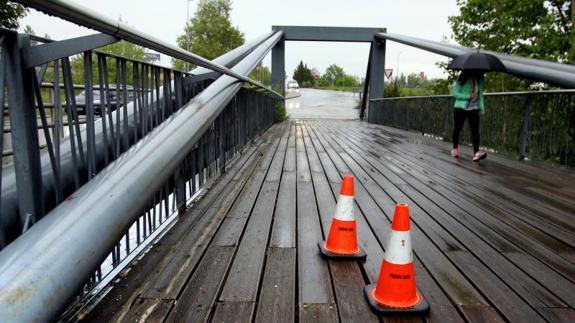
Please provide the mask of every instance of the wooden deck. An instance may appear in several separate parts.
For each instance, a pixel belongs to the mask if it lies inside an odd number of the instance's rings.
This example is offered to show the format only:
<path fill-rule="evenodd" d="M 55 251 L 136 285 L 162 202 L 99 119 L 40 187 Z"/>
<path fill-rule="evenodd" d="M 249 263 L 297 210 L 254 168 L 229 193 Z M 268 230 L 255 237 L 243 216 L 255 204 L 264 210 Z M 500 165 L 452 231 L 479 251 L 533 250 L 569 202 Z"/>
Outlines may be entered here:
<path fill-rule="evenodd" d="M 250 146 L 206 194 L 153 248 L 118 279 L 114 287 L 93 310 L 85 315 L 85 321 L 162 322 L 380 322 L 369 308 L 362 292 L 364 285 L 377 280 L 395 202 L 409 202 L 412 221 L 412 235 L 418 287 L 431 304 L 431 313 L 426 316 L 403 316 L 385 317 L 384 322 L 465 322 L 544 322 L 575 321 L 575 175 L 571 172 L 525 164 L 492 155 L 478 165 L 471 161 L 471 152 L 464 148 L 458 161 L 450 157 L 448 144 L 396 129 L 352 121 L 316 121 L 300 120 L 276 125 Z M 342 175 L 355 175 L 356 211 L 360 243 L 368 253 L 367 262 L 323 260 L 316 245 L 329 228 Z"/>

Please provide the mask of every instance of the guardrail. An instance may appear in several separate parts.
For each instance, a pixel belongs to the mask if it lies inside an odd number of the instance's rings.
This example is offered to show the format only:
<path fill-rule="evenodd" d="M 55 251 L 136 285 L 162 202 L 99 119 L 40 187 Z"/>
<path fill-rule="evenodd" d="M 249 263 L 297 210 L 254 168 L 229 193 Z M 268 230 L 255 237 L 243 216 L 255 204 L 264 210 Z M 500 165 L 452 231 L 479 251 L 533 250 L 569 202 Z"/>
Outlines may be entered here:
<path fill-rule="evenodd" d="M 2 184 L 0 234 L 0 247 L 4 246 L 26 230 L 66 197 L 157 126 L 210 83 L 209 79 L 198 83 L 185 84 L 184 79 L 189 78 L 191 74 L 92 50 L 97 47 L 117 41 L 118 39 L 99 34 L 58 42 L 30 46 L 30 37 L 4 30 L 3 35 L 1 64 L 11 67 L 0 76 L 6 83 L 9 118 L 0 113 L 3 131 L 8 120 L 10 133 L 3 137 L 0 147 L 4 152 L 4 143 L 13 146 L 13 165 L 2 169 Z M 40 77 L 45 76 L 48 69 L 52 72 L 52 109 L 46 106 Z M 72 72 L 80 73 L 85 80 L 83 97 L 76 96 Z M 71 57 L 78 54 L 83 56 L 84 62 L 83 69 L 73 71 L 71 67 Z M 38 64 L 25 68 L 32 61 Z M 131 77 L 128 85 L 128 72 Z M 52 55 L 46 55 L 47 49 Z M 22 61 L 19 56 L 27 58 Z"/>
<path fill-rule="evenodd" d="M 80 186 L 177 110 L 211 83 L 220 75 L 204 68 L 197 68 L 191 74 L 152 64 L 97 51 L 96 48 L 119 40 L 107 35 L 97 34 L 57 42 L 39 37 L 19 34 L 6 30 L 0 30 L 2 38 L 2 66 L 18 67 L 19 71 L 1 72 L 0 80 L 8 81 L 21 74 L 30 75 L 29 83 L 17 85 L 12 81 L 6 83 L 8 99 L 0 98 L 8 109 L 0 113 L 1 126 L 5 134 L 0 145 L 4 158 L 0 158 L 4 169 L 0 170 L 2 191 L 0 206 L 0 249 L 13 240 Z M 251 52 L 256 47 L 271 36 L 271 31 L 213 60 L 226 66 L 232 66 Z M 81 70 L 71 68 L 71 60 L 81 55 L 86 63 Z M 9 60 L 8 50 L 9 46 L 16 56 L 22 51 L 26 60 Z M 86 80 L 84 85 L 73 84 L 72 73 Z M 12 146 L 15 141 L 18 147 L 11 150 L 4 148 Z M 84 95 L 80 98 L 77 91 L 84 88 Z M 27 69 L 25 64 L 36 64 Z M 27 74 L 28 69 L 35 72 Z"/>
<path fill-rule="evenodd" d="M 394 41 L 441 55 L 453 58 L 459 55 L 471 52 L 485 52 L 497 56 L 502 62 L 507 69 L 508 73 L 524 78 L 556 85 L 564 88 L 575 89 L 575 66 L 569 64 L 565 64 L 536 59 L 521 57 L 496 52 L 470 48 L 462 46 L 427 40 L 409 36 L 391 33 L 379 33 L 374 36 L 379 39 Z"/>
<path fill-rule="evenodd" d="M 549 161 L 562 165 L 573 167 L 575 163 L 575 90 L 556 90 L 550 91 L 498 93 L 485 94 L 486 113 L 481 116 L 481 144 L 496 151 L 517 156 L 521 159 L 527 158 L 535 160 Z M 368 117 L 369 122 L 415 131 L 445 140 L 451 140 L 453 124 L 453 99 L 450 95 L 439 96 L 405 97 L 378 99 L 382 104 L 381 108 L 370 109 Z M 462 142 L 468 142 L 469 134 L 468 127 L 464 127 L 461 137 Z"/>
<path fill-rule="evenodd" d="M 0 243 L 5 246 L 0 255 L 0 322 L 21 322 L 56 319 L 75 298 L 88 292 L 124 263 L 176 215 L 186 210 L 189 200 L 199 192 L 206 182 L 225 170 L 227 161 L 237 155 L 245 144 L 272 124 L 276 104 L 284 98 L 269 89 L 243 88 L 236 78 L 243 80 L 282 37 L 282 32 L 271 32 L 215 60 L 216 64 L 203 64 L 210 69 L 197 69 L 194 75 L 94 51 L 98 47 L 118 40 L 118 38 L 101 34 L 36 46 L 29 46 L 29 36 L 3 31 L 0 35 L 2 50 L 0 57 L 0 88 L 6 89 L 14 156 L 14 167 L 0 170 L 2 190 L 0 232 Z M 81 118 L 72 80 L 70 57 L 78 54 L 84 57 L 85 118 Z M 41 91 L 41 77 L 51 63 L 54 67 L 54 116 L 54 121 L 48 115 Z M 119 94 L 115 105 L 111 97 L 111 83 L 117 84 Z M 63 125 L 67 126 L 69 137 L 61 138 Z M 39 146 L 39 128 L 47 146 Z M 99 105 L 93 91 L 99 87 Z M 219 63 L 233 68 L 220 70 Z M 0 102 L 4 102 L 4 91 L 0 91 Z M 113 81 L 106 76 L 116 71 Z M 18 294 L 24 287 L 27 291 L 25 295 Z M 132 101 L 127 97 L 130 92 L 134 93 Z M 138 35 L 132 28 L 129 35 Z M 63 89 L 64 99 L 58 96 Z"/>

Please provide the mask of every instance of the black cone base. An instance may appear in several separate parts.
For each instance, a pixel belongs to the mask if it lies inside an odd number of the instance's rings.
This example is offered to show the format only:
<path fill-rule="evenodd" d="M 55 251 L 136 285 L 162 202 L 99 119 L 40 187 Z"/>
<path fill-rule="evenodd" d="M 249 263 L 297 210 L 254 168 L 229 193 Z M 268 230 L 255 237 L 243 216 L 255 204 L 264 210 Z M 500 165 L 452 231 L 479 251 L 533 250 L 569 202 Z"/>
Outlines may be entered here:
<path fill-rule="evenodd" d="M 367 256 L 364 250 L 360 247 L 358 252 L 354 254 L 337 254 L 330 251 L 325 248 L 325 241 L 320 241 L 319 243 L 318 241 L 318 246 L 322 255 L 327 258 L 335 260 L 365 260 Z"/>
<path fill-rule="evenodd" d="M 373 291 L 377 284 L 369 284 L 364 289 L 364 293 L 367 299 L 370 306 L 376 313 L 381 314 L 423 314 L 428 312 L 430 308 L 428 303 L 423 296 L 418 292 L 420 298 L 420 302 L 413 307 L 405 308 L 386 307 L 375 300 L 372 295 Z"/>

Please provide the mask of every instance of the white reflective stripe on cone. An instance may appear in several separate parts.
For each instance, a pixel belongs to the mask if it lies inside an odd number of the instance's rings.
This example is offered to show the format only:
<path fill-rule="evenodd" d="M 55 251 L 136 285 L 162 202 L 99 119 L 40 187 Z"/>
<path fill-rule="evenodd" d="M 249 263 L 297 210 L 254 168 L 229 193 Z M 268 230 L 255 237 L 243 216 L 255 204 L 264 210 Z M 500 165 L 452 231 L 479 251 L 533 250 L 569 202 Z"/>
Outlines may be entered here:
<path fill-rule="evenodd" d="M 387 262 L 398 265 L 402 265 L 411 263 L 413 261 L 411 245 L 410 232 L 408 231 L 395 231 L 391 230 L 391 235 L 386 248 L 384 257 Z"/>
<path fill-rule="evenodd" d="M 339 195 L 335 212 L 334 218 L 338 220 L 345 221 L 355 221 L 354 208 L 354 196 Z"/>

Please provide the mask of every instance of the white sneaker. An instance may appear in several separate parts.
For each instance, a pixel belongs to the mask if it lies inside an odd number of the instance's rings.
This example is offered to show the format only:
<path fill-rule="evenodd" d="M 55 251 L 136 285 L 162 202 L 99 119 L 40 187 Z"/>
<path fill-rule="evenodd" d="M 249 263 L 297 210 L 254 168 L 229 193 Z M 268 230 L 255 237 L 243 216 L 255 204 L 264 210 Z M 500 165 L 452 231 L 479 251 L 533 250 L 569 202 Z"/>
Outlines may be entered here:
<path fill-rule="evenodd" d="M 487 153 L 485 151 L 481 150 L 480 150 L 476 152 L 473 158 L 473 161 L 477 162 L 481 160 L 486 158 L 487 157 Z"/>

